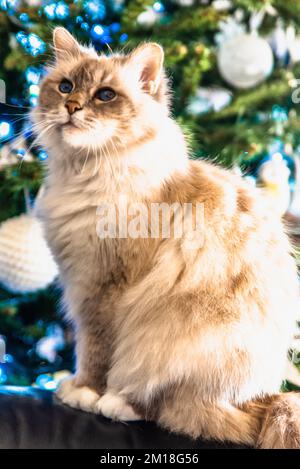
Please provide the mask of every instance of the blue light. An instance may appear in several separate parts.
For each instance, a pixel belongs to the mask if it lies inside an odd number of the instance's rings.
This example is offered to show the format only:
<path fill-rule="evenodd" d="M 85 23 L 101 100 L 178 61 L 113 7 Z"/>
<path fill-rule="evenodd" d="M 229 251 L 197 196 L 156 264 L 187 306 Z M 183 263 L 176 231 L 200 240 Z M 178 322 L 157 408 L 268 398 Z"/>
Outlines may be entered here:
<path fill-rule="evenodd" d="M 114 33 L 118 33 L 119 32 L 121 27 L 120 23 L 112 23 L 110 26 L 110 30 Z"/>
<path fill-rule="evenodd" d="M 20 21 L 27 23 L 29 20 L 29 15 L 25 13 L 21 13 L 19 17 Z"/>
<path fill-rule="evenodd" d="M 97 24 L 92 26 L 91 31 L 90 33 L 92 38 L 94 41 L 98 41 L 104 44 L 106 43 L 110 43 L 112 42 L 112 38 L 109 31 L 109 28 L 101 26 L 102 25 Z"/>
<path fill-rule="evenodd" d="M 0 0 L 0 7 L 1 9 L 6 11 L 9 10 L 14 10 L 18 7 L 19 1 L 20 0 Z"/>
<path fill-rule="evenodd" d="M 161 2 L 158 1 L 153 4 L 153 10 L 157 12 L 158 13 L 163 13 L 165 11 L 165 7 L 164 6 Z"/>
<path fill-rule="evenodd" d="M 39 157 L 37 158 L 41 161 L 45 161 L 48 157 L 48 154 L 44 151 L 43 150 L 39 152 L 37 156 Z"/>
<path fill-rule="evenodd" d="M 26 71 L 25 76 L 26 74 L 26 79 L 29 84 L 33 84 L 36 85 L 39 83 L 40 77 L 40 73 L 37 69 L 33 67 L 29 67 Z"/>
<path fill-rule="evenodd" d="M 40 89 L 38 85 L 32 84 L 29 88 L 29 92 L 31 96 L 38 96 L 40 91 Z"/>
<path fill-rule="evenodd" d="M 28 38 L 25 32 L 21 31 L 16 34 L 16 38 L 19 43 L 24 46 L 26 46 L 28 41 Z"/>
<path fill-rule="evenodd" d="M 6 354 L 5 353 L 4 358 L 5 363 L 13 363 L 14 361 L 14 359 L 12 355 L 10 354 Z"/>
<path fill-rule="evenodd" d="M 2 368 L 0 366 L 0 384 L 2 384 L 6 382 L 7 380 L 7 376 Z"/>
<path fill-rule="evenodd" d="M 29 101 L 30 105 L 33 107 L 37 106 L 38 102 L 38 98 L 35 96 L 30 96 Z"/>
<path fill-rule="evenodd" d="M 6 1 L 8 9 L 16 9 L 19 5 L 20 1 L 19 3 L 19 0 L 7 0 L 7 3 Z"/>
<path fill-rule="evenodd" d="M 62 2 L 58 2 L 56 7 L 55 10 L 56 17 L 59 19 L 64 19 L 68 17 L 70 12 L 69 11 L 69 7 L 65 2 L 61 1 Z"/>
<path fill-rule="evenodd" d="M 27 40 L 27 46 L 31 55 L 36 56 L 45 52 L 46 48 L 46 45 L 44 41 L 39 38 L 36 34 L 32 33 L 30 33 Z"/>
<path fill-rule="evenodd" d="M 81 16 L 77 16 L 76 19 L 76 24 L 79 24 L 83 22 L 83 17 Z"/>
<path fill-rule="evenodd" d="M 275 121 L 279 122 L 283 122 L 288 120 L 288 114 L 287 109 L 277 105 L 274 105 L 272 108 L 272 119 Z"/>
<path fill-rule="evenodd" d="M 26 156 L 26 150 L 22 148 L 18 149 L 17 148 L 16 153 L 17 157 L 22 158 L 20 159 L 24 158 L 25 154 Z"/>
<path fill-rule="evenodd" d="M 104 34 L 104 30 L 102 26 L 100 25 L 94 25 L 91 29 L 91 33 L 92 37 L 96 37 L 97 38 L 103 35 Z"/>
<path fill-rule="evenodd" d="M 40 374 L 36 380 L 36 382 L 37 386 L 43 389 L 51 390 L 55 390 L 57 386 L 57 384 L 50 375 L 44 374 Z"/>
<path fill-rule="evenodd" d="M 83 31 L 88 31 L 89 29 L 89 24 L 87 22 L 83 22 L 81 25 L 81 29 L 85 30 Z"/>
<path fill-rule="evenodd" d="M 53 3 L 46 5 L 44 8 L 44 12 L 48 19 L 54 20 L 53 19 L 55 18 L 55 14 L 56 4 L 54 3 Z"/>
<path fill-rule="evenodd" d="M 127 41 L 128 37 L 129 36 L 125 33 L 123 33 L 121 34 L 119 39 L 120 43 L 123 43 Z"/>
<path fill-rule="evenodd" d="M 5 138 L 9 136 L 11 132 L 11 127 L 10 123 L 3 121 L 1 122 L 0 123 L 0 139 L 3 138 Z"/>
<path fill-rule="evenodd" d="M 102 0 L 89 0 L 84 3 L 84 8 L 89 17 L 94 21 L 95 20 L 101 20 L 105 18 L 106 14 L 106 9 L 105 5 Z"/>

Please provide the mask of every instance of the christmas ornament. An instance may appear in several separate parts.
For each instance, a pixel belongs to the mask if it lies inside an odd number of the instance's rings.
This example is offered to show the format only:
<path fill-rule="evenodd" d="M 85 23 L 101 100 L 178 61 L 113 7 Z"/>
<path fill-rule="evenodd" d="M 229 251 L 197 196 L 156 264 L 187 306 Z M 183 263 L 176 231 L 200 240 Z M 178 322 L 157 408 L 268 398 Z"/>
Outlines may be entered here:
<path fill-rule="evenodd" d="M 290 204 L 291 194 L 289 182 L 290 170 L 287 165 L 287 163 L 283 158 L 282 154 L 278 152 L 272 155 L 271 158 L 262 164 L 258 172 L 259 180 L 264 190 L 265 195 L 269 198 L 272 206 L 272 209 L 282 215 L 286 212 Z"/>
<path fill-rule="evenodd" d="M 174 4 L 175 3 L 180 6 L 184 7 L 188 7 L 193 5 L 195 3 L 194 0 L 174 0 Z"/>
<path fill-rule="evenodd" d="M 231 102 L 232 98 L 232 94 L 227 90 L 223 88 L 211 87 L 213 88 L 208 88 L 200 87 L 196 92 L 196 94 L 187 107 L 187 111 L 190 115 L 197 116 L 212 111 L 217 112 L 224 108 Z"/>
<path fill-rule="evenodd" d="M 232 2 L 229 0 L 215 0 L 212 2 L 212 6 L 218 11 L 226 11 L 232 7 Z"/>
<path fill-rule="evenodd" d="M 294 64 L 300 61 L 300 36 L 296 36 L 290 41 L 289 46 L 289 51 L 291 63 Z"/>
<path fill-rule="evenodd" d="M 236 16 L 238 17 L 229 17 L 224 21 L 220 21 L 219 28 L 219 32 L 215 35 L 215 39 L 216 43 L 220 46 L 232 38 L 236 37 L 245 33 L 246 29 L 245 25 L 241 23 L 243 17 Z"/>
<path fill-rule="evenodd" d="M 157 11 L 156 9 L 152 7 L 148 7 L 145 11 L 139 14 L 137 18 L 137 23 L 145 28 L 149 28 L 159 21 L 162 15 L 162 11 Z"/>
<path fill-rule="evenodd" d="M 256 86 L 268 77 L 272 71 L 273 67 L 273 56 L 271 48 L 267 41 L 253 34 L 241 34 L 231 38 L 221 45 L 218 52 L 218 66 L 221 76 L 231 85 L 237 88 L 244 89 L 250 88 Z"/>
<path fill-rule="evenodd" d="M 22 293 L 33 292 L 40 289 L 45 288 L 54 280 L 58 272 L 56 265 L 44 238 L 43 229 L 41 224 L 32 213 L 26 214 L 7 220 L 0 225 L 0 283 L 9 290 L 16 293 Z"/>
<path fill-rule="evenodd" d="M 279 60 L 285 63 L 287 63 L 288 59 L 289 47 L 289 43 L 287 33 L 281 20 L 278 20 L 276 26 L 276 27 L 272 35 L 270 40 L 270 44 L 274 52 L 275 57 Z"/>

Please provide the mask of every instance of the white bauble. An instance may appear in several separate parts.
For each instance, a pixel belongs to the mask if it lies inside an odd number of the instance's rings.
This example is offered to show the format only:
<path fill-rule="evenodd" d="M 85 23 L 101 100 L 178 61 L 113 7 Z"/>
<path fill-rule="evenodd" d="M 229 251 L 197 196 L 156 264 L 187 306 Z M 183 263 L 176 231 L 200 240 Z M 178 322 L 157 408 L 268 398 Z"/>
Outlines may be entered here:
<path fill-rule="evenodd" d="M 56 265 L 45 240 L 41 223 L 32 215 L 25 214 L 8 220 L 0 224 L 0 283 L 9 290 L 15 293 L 24 293 L 33 292 L 46 287 L 54 280 L 58 272 Z"/>
<path fill-rule="evenodd" d="M 257 36 L 249 34 L 242 34 L 225 41 L 221 46 L 218 53 L 218 67 L 221 75 L 228 83 L 237 88 L 244 89 L 251 88 L 265 80 L 272 72 L 274 60 L 272 50 L 267 41 Z"/>
<path fill-rule="evenodd" d="M 289 51 L 292 63 L 296 63 L 300 61 L 300 36 L 296 36 L 289 46 Z"/>
<path fill-rule="evenodd" d="M 195 2 L 195 0 L 174 0 L 175 3 L 180 6 L 184 7 L 188 7 L 192 6 Z"/>
<path fill-rule="evenodd" d="M 212 2 L 212 6 L 218 11 L 225 11 L 231 8 L 232 7 L 232 3 L 231 0 L 215 0 Z"/>
<path fill-rule="evenodd" d="M 148 28 L 152 26 L 158 21 L 159 17 L 160 17 L 158 13 L 153 10 L 152 8 L 148 8 L 147 10 L 139 14 L 137 18 L 137 23 L 142 26 L 146 28 Z"/>

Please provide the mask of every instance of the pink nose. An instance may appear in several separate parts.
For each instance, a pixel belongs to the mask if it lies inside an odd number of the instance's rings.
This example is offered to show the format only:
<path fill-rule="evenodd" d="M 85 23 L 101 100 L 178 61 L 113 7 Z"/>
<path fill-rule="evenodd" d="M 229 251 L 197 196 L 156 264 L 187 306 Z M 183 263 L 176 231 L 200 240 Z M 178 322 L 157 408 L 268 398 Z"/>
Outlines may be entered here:
<path fill-rule="evenodd" d="M 82 106 L 76 101 L 70 101 L 72 100 L 65 102 L 65 106 L 67 109 L 69 114 L 71 115 L 75 113 L 77 111 L 82 109 Z"/>

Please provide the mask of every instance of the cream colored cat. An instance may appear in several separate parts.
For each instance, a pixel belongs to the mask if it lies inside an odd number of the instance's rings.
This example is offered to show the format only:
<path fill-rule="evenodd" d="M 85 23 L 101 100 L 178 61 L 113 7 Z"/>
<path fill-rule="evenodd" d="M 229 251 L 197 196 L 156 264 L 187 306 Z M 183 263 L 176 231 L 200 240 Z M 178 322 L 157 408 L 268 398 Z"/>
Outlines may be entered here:
<path fill-rule="evenodd" d="M 300 406 L 297 394 L 279 394 L 289 341 L 298 310 L 298 286 L 296 270 L 289 243 L 280 220 L 269 210 L 260 194 L 240 178 L 227 171 L 205 162 L 189 160 L 187 147 L 182 132 L 170 115 L 167 83 L 163 69 L 163 49 L 157 44 L 144 44 L 128 55 L 98 56 L 94 50 L 82 47 L 65 29 L 57 28 L 54 32 L 55 63 L 42 83 L 39 104 L 33 114 L 39 138 L 49 153 L 47 187 L 40 209 L 45 221 L 48 240 L 59 266 L 67 315 L 76 328 L 76 376 L 60 385 L 58 395 L 66 404 L 122 421 L 144 418 L 155 420 L 160 425 L 173 431 L 197 437 L 225 440 L 267 448 L 300 448 Z M 129 205 L 138 202 L 149 208 L 154 203 L 201 203 L 204 207 L 203 239 L 190 247 L 191 233 L 185 231 L 181 237 L 101 237 L 97 231 L 98 208 L 104 204 L 117 204 L 124 195 Z"/>

